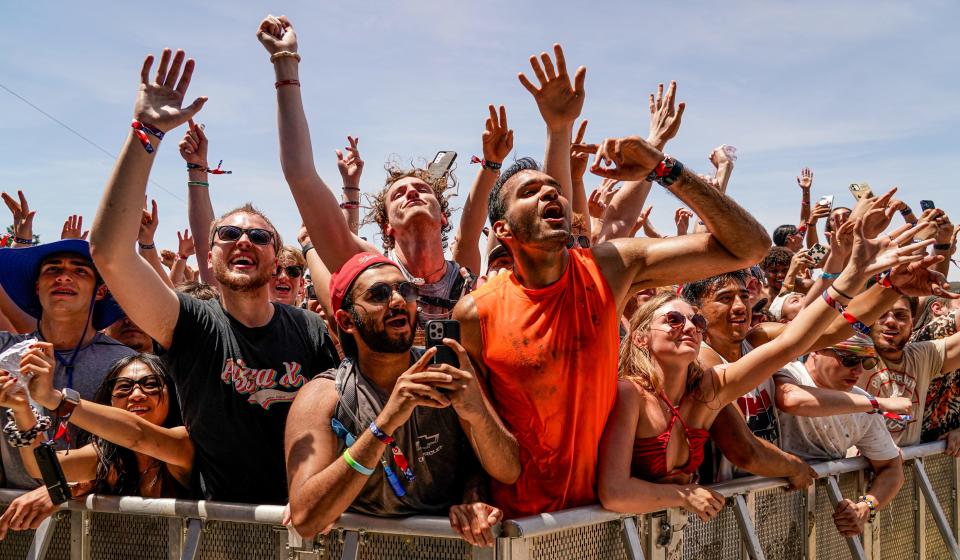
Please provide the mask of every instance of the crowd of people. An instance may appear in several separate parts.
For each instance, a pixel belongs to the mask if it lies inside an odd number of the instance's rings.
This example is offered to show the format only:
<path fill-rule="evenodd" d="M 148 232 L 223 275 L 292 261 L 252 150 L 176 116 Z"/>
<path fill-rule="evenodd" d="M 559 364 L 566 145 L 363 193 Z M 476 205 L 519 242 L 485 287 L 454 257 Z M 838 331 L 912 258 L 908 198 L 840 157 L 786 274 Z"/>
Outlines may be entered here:
<path fill-rule="evenodd" d="M 256 31 L 275 71 L 281 168 L 302 219 L 297 247 L 284 244 L 272 221 L 249 202 L 217 215 L 209 196 L 209 143 L 203 125 L 193 122 L 208 98 L 186 99 L 195 63 L 179 50 L 144 59 L 131 127 L 88 233 L 80 216 L 67 217 L 60 241 L 35 245 L 28 196 L 2 195 L 14 222 L 0 257 L 0 404 L 6 411 L 2 457 L 3 486 L 28 490 L 0 515 L 0 534 L 35 527 L 55 510 L 33 450 L 52 441 L 74 497 L 92 493 L 202 499 L 259 504 L 288 504 L 288 521 L 304 537 L 325 533 L 346 510 L 375 516 L 442 515 L 472 545 L 493 545 L 492 526 L 501 520 L 597 503 L 613 511 L 641 513 L 678 506 L 706 521 L 720 513 L 725 500 L 706 485 L 749 474 L 786 478 L 795 489 L 813 483 L 812 462 L 862 454 L 874 471 L 865 495 L 844 497 L 833 517 L 841 535 L 856 535 L 894 498 L 904 480 L 900 446 L 946 438 L 948 454 L 960 455 L 960 348 L 956 301 L 946 277 L 958 234 L 943 210 L 931 207 L 915 214 L 894 189 L 876 196 L 861 184 L 849 209 L 830 196 L 812 205 L 813 172 L 804 168 L 797 179 L 802 207 L 798 221 L 770 233 L 734 199 L 735 150 L 723 145 L 710 155 L 714 170 L 701 175 L 663 151 L 680 129 L 684 108 L 673 82 L 650 96 L 649 134 L 586 142 L 586 121 L 576 126 L 585 99 L 585 67 L 569 72 L 562 47 L 530 57 L 533 78 L 520 74 L 547 127 L 544 162 L 514 155 L 506 107 L 490 105 L 481 139 L 482 158 L 458 223 L 453 223 L 449 198 L 452 173 L 390 167 L 384 185 L 368 191 L 370 212 L 362 217 L 360 139 L 335 152 L 343 186 L 332 188 L 318 175 L 301 90 L 297 34 L 288 18 L 267 16 Z M 189 231 L 178 232 L 177 251 L 157 250 L 158 206 L 144 198 L 154 159 L 166 135 L 186 124 L 178 145 L 187 173 Z M 654 182 L 680 200 L 674 235 L 657 233 L 644 204 Z M 379 227 L 383 248 L 358 236 L 364 220 Z M 587 170 L 603 181 L 588 194 Z"/>

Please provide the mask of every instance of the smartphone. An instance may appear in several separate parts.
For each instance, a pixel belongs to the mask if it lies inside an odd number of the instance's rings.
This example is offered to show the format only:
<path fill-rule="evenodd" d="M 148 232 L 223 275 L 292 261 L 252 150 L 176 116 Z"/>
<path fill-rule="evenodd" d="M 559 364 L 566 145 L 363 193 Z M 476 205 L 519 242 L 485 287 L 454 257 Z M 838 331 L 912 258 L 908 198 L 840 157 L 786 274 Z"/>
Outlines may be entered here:
<path fill-rule="evenodd" d="M 306 291 L 307 299 L 313 299 L 313 300 L 317 299 L 315 285 L 311 284 L 306 287 Z"/>
<path fill-rule="evenodd" d="M 936 207 L 935 203 L 931 200 L 921 200 L 920 202 L 920 206 L 923 211 L 931 210 L 936 208 Z"/>
<path fill-rule="evenodd" d="M 872 198 L 873 194 L 868 184 L 864 182 L 865 183 L 854 183 L 850 184 L 849 189 L 852 195 L 858 200 L 866 198 Z"/>
<path fill-rule="evenodd" d="M 809 248 L 808 254 L 812 260 L 815 267 L 819 267 L 824 259 L 828 251 L 826 247 L 818 243 Z"/>
<path fill-rule="evenodd" d="M 434 181 L 438 180 L 449 172 L 458 154 L 454 151 L 439 151 L 433 160 L 429 165 L 427 169 L 428 176 Z"/>
<path fill-rule="evenodd" d="M 41 444 L 34 449 L 34 454 L 45 485 L 53 504 L 58 505 L 68 501 L 72 496 L 69 487 L 53 446 L 53 442 L 48 441 Z"/>
<path fill-rule="evenodd" d="M 454 320 L 429 320 L 425 326 L 425 332 L 426 348 L 437 347 L 437 351 L 433 360 L 433 364 L 448 364 L 455 367 L 460 367 L 459 357 L 454 350 L 443 343 L 444 338 L 453 339 L 460 343 L 460 325 L 458 321 Z"/>
<path fill-rule="evenodd" d="M 832 211 L 834 200 L 834 195 L 826 195 L 818 199 L 817 206 L 828 206 Z"/>

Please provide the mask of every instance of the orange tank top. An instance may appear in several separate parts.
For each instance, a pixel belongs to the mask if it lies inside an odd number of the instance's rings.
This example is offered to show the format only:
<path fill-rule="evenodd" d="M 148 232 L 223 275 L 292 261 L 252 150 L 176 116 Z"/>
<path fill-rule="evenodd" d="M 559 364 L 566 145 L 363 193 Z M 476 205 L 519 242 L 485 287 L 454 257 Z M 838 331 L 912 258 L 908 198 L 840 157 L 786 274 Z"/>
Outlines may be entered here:
<path fill-rule="evenodd" d="M 519 442 L 522 471 L 519 480 L 512 486 L 492 481 L 493 503 L 512 518 L 595 503 L 599 441 L 616 397 L 619 322 L 614 297 L 590 250 L 571 250 L 567 268 L 557 283 L 535 290 L 522 287 L 513 274 L 498 276 L 472 294 L 479 316 L 483 342 L 483 359 L 488 370 L 491 398 L 498 413 Z"/>

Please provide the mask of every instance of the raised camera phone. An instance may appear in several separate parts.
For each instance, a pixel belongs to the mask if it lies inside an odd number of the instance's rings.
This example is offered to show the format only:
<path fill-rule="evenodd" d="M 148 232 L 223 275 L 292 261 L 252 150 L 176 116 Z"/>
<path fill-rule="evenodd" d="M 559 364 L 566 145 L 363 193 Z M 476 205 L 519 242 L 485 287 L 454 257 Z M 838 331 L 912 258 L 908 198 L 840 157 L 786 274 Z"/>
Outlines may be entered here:
<path fill-rule="evenodd" d="M 824 206 L 828 207 L 832 210 L 834 202 L 834 195 L 826 195 L 818 199 L 817 206 Z"/>
<path fill-rule="evenodd" d="M 808 251 L 808 255 L 813 262 L 815 267 L 819 267 L 823 261 L 828 251 L 826 247 L 818 243 L 811 247 Z"/>
<path fill-rule="evenodd" d="M 935 203 L 931 200 L 921 200 L 920 202 L 920 206 L 923 211 L 932 210 L 936 208 L 936 207 Z"/>
<path fill-rule="evenodd" d="M 48 441 L 41 444 L 34 449 L 34 454 L 45 485 L 53 504 L 58 505 L 68 501 L 71 497 L 71 492 L 53 446 L 53 442 Z"/>
<path fill-rule="evenodd" d="M 849 186 L 849 189 L 851 193 L 857 200 L 861 200 L 865 198 L 872 198 L 873 194 L 868 184 L 864 182 L 865 183 L 854 183 Z"/>
<path fill-rule="evenodd" d="M 434 181 L 436 181 L 448 173 L 456 159 L 457 155 L 456 151 L 439 151 L 427 168 L 427 175 Z"/>
<path fill-rule="evenodd" d="M 454 320 L 429 320 L 425 326 L 425 332 L 426 348 L 437 347 L 437 352 L 433 359 L 433 364 L 447 364 L 460 368 L 459 357 L 453 349 L 443 343 L 444 338 L 453 339 L 460 343 L 460 325 L 458 321 Z"/>

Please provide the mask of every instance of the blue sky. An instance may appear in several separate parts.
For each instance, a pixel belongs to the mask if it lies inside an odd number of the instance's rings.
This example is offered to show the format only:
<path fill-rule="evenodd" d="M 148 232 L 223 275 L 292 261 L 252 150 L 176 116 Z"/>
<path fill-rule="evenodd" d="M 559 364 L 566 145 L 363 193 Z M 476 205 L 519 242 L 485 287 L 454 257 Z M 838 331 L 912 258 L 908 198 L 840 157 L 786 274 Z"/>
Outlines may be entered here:
<path fill-rule="evenodd" d="M 589 119 L 588 139 L 647 133 L 647 95 L 661 81 L 678 80 L 679 98 L 687 102 L 683 127 L 667 151 L 698 171 L 708 170 L 707 153 L 721 142 L 737 146 L 740 157 L 728 192 L 769 227 L 798 220 L 799 192 L 794 179 L 803 165 L 815 169 L 814 195 L 835 194 L 839 203 L 852 203 L 847 184 L 867 180 L 876 192 L 898 184 L 902 198 L 917 209 L 921 198 L 930 198 L 949 211 L 954 210 L 958 81 L 960 38 L 954 26 L 960 11 L 953 2 L 632 2 L 586 3 L 562 1 L 545 2 L 209 2 L 118 3 L 99 9 L 88 3 L 23 3 L 5 14 L 5 32 L 0 35 L 0 82 L 115 154 L 126 136 L 143 55 L 168 47 L 185 49 L 198 63 L 189 94 L 211 97 L 199 118 L 207 124 L 211 164 L 221 158 L 234 175 L 212 178 L 213 206 L 221 211 L 250 200 L 263 209 L 292 243 L 300 220 L 279 169 L 272 68 L 254 33 L 265 14 L 287 14 L 297 30 L 303 59 L 301 77 L 319 173 L 331 184 L 340 185 L 333 150 L 346 144 L 346 134 L 359 135 L 366 165 L 363 186 L 368 193 L 381 187 L 386 159 L 421 160 L 444 148 L 459 152 L 460 204 L 477 169 L 467 162 L 478 153 L 487 103 L 505 104 L 516 136 L 515 154 L 543 157 L 544 129 L 533 100 L 516 78 L 517 71 L 529 72 L 528 56 L 562 42 L 569 66 L 587 65 L 585 117 Z M 24 189 L 38 213 L 34 229 L 45 240 L 57 239 L 65 216 L 79 211 L 90 222 L 112 163 L 106 156 L 0 89 L 0 190 Z M 179 129 L 162 145 L 148 191 L 160 203 L 160 245 L 175 249 L 175 228 L 186 228 L 186 172 L 176 149 Z M 677 201 L 655 186 L 653 224 L 669 233 Z M 5 208 L 0 208 L 0 222 L 10 223 Z"/>

